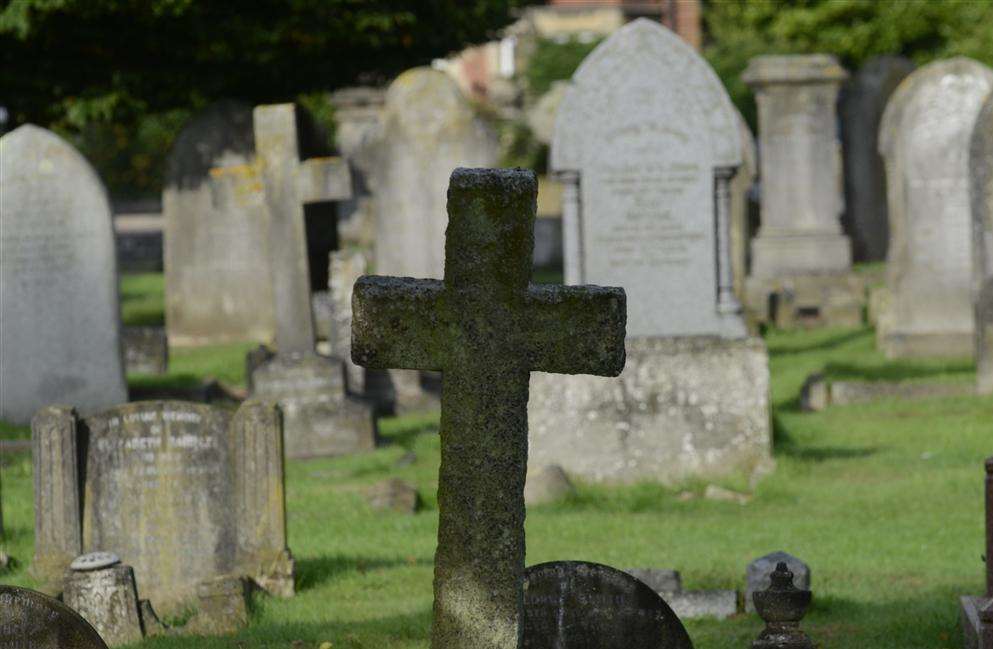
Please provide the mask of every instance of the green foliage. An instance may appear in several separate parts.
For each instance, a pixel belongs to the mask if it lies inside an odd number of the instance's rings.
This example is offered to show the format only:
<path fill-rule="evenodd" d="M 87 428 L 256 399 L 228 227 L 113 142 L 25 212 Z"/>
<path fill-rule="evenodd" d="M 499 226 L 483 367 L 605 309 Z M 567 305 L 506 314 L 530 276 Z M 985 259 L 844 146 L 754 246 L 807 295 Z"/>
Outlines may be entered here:
<path fill-rule="evenodd" d="M 754 108 L 748 90 L 739 78 L 751 57 L 764 54 L 828 53 L 836 55 L 849 70 L 855 70 L 871 57 L 884 54 L 904 55 L 920 64 L 961 54 L 993 66 L 993 0 L 917 0 L 895 1 L 860 0 L 777 0 L 756 2 L 751 0 L 708 0 L 703 13 L 709 42 L 704 54 L 727 86 L 735 103 L 754 125 Z"/>
<path fill-rule="evenodd" d="M 554 81 L 569 80 L 582 61 L 603 39 L 588 42 L 572 39 L 562 42 L 546 39 L 538 39 L 524 74 L 527 91 L 534 98 L 538 98 L 550 89 Z"/>

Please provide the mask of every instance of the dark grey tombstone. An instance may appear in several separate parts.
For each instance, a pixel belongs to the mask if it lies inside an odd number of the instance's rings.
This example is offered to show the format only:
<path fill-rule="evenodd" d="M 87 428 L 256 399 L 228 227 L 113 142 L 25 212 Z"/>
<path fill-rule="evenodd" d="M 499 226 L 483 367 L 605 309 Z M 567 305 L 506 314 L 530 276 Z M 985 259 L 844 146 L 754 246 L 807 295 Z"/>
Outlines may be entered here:
<path fill-rule="evenodd" d="M 526 568 L 524 581 L 523 649 L 692 649 L 692 643 L 680 620 L 662 598 L 650 587 L 625 572 L 600 564 L 560 560 Z"/>
<path fill-rule="evenodd" d="M 123 327 L 122 337 L 126 372 L 131 373 L 159 375 L 165 373 L 168 368 L 168 343 L 164 327 L 142 326 Z"/>
<path fill-rule="evenodd" d="M 35 573 L 51 592 L 61 591 L 65 568 L 80 554 L 101 550 L 114 553 L 134 569 L 140 599 L 149 599 L 156 610 L 170 615 L 195 600 L 197 583 L 213 576 L 229 574 L 244 575 L 274 595 L 287 596 L 293 594 L 293 560 L 286 546 L 282 435 L 279 411 L 273 405 L 247 400 L 235 413 L 205 405 L 174 401 L 151 401 L 126 404 L 85 418 L 66 407 L 53 406 L 40 410 L 32 422 L 35 493 Z"/>
<path fill-rule="evenodd" d="M 0 649 L 108 649 L 106 645 L 92 626 L 66 605 L 43 594 L 26 589 L 0 585 Z"/>
<path fill-rule="evenodd" d="M 901 81 L 915 69 L 915 64 L 903 57 L 886 55 L 871 58 L 843 87 L 839 99 L 839 114 L 841 118 L 846 210 L 842 217 L 845 228 L 852 240 L 854 261 L 885 261 L 889 238 L 885 171 L 883 161 L 876 148 L 880 123 L 887 100 Z"/>
<path fill-rule="evenodd" d="M 800 589 L 809 590 L 811 585 L 811 571 L 809 565 L 797 557 L 783 551 L 777 551 L 752 560 L 746 567 L 745 611 L 751 612 L 755 611 L 752 593 L 767 589 L 770 585 L 772 574 L 780 563 L 785 563 L 794 576 L 795 585 Z"/>

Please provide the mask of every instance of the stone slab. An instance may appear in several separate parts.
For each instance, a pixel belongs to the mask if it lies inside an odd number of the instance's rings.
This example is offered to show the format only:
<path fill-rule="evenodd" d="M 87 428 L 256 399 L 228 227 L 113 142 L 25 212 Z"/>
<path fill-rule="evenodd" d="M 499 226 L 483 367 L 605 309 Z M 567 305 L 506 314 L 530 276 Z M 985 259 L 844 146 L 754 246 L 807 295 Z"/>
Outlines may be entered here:
<path fill-rule="evenodd" d="M 286 455 L 291 458 L 306 458 L 350 454 L 374 449 L 377 441 L 377 430 L 371 404 L 346 394 L 344 368 L 341 359 L 320 356 L 315 353 L 306 354 L 276 354 L 261 364 L 252 373 L 252 394 L 257 398 L 278 403 L 283 415 Z"/>
<path fill-rule="evenodd" d="M 168 372 L 168 343 L 164 327 L 138 326 L 129 326 L 122 329 L 122 342 L 124 350 L 125 365 L 127 373 L 159 375 Z"/>
<path fill-rule="evenodd" d="M 676 592 L 663 597 L 679 618 L 683 620 L 710 618 L 718 620 L 725 620 L 739 613 L 739 603 L 738 592 L 734 590 L 690 590 Z"/>
<path fill-rule="evenodd" d="M 0 649 L 107 649 L 107 646 L 93 627 L 66 605 L 43 594 L 22 588 L 0 585 Z"/>
<path fill-rule="evenodd" d="M 985 97 L 993 90 L 993 70 L 973 60 L 959 57 L 930 63 L 908 76 L 891 96 L 883 116 L 878 146 L 886 165 L 891 238 L 887 266 L 887 285 L 891 293 L 886 314 L 881 315 L 880 345 L 888 357 L 971 357 L 974 353 L 974 300 L 976 288 L 972 259 L 974 255 L 969 190 L 970 179 L 969 154 L 971 135 Z"/>
<path fill-rule="evenodd" d="M 854 272 L 844 274 L 796 275 L 771 278 L 750 277 L 746 280 L 745 303 L 749 312 L 757 321 L 775 325 L 780 328 L 809 327 L 859 327 L 863 322 L 867 298 L 864 280 Z"/>
<path fill-rule="evenodd" d="M 94 570 L 78 571 L 71 568 L 65 574 L 63 598 L 66 604 L 75 610 L 90 623 L 110 647 L 139 642 L 144 638 L 133 569 L 129 566 L 118 564 Z"/>
<path fill-rule="evenodd" d="M 570 561 L 558 561 L 529 567 L 525 572 L 524 583 L 523 649 L 632 649 L 692 649 L 692 643 L 678 616 L 655 591 L 627 573 L 599 564 Z"/>
<path fill-rule="evenodd" d="M 89 412 L 127 400 L 122 354 L 118 282 L 110 208 L 105 189 L 93 168 L 76 149 L 51 132 L 26 124 L 0 137 L 0 176 L 3 180 L 3 208 L 0 217 L 0 335 L 0 419 L 11 424 L 26 424 L 37 410 L 52 402 L 65 403 Z"/>
<path fill-rule="evenodd" d="M 886 399 L 913 400 L 954 396 L 975 395 L 976 389 L 972 383 L 962 383 L 932 382 L 919 380 L 909 381 L 899 381 L 827 380 L 820 374 L 815 374 L 808 377 L 801 391 L 801 409 L 808 411 L 821 411 L 830 406 L 838 406 L 870 403 Z"/>
<path fill-rule="evenodd" d="M 771 430 L 769 410 L 769 374 L 767 352 L 761 339 L 726 340 L 714 337 L 689 338 L 631 338 L 627 340 L 627 366 L 618 379 L 581 376 L 553 377 L 537 372 L 532 373 L 529 413 L 530 465 L 559 464 L 571 475 L 598 482 L 627 483 L 649 480 L 673 485 L 689 478 L 709 478 L 764 470 L 771 461 Z"/>

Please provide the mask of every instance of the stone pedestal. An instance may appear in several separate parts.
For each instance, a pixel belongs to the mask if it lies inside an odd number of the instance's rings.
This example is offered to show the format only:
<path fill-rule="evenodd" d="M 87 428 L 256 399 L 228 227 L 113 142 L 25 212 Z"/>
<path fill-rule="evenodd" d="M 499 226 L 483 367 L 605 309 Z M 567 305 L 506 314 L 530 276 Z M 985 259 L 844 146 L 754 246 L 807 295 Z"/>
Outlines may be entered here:
<path fill-rule="evenodd" d="M 110 647 L 133 643 L 142 640 L 143 636 L 134 571 L 130 566 L 122 565 L 115 556 L 103 552 L 79 557 L 65 574 L 63 598 L 66 604 L 88 621 Z M 106 556 L 108 560 L 87 564 L 86 560 L 91 557 L 100 559 Z"/>
<path fill-rule="evenodd" d="M 569 473 L 597 482 L 630 483 L 646 480 L 672 484 L 691 478 L 711 478 L 738 473 L 752 474 L 767 468 L 770 462 L 771 432 L 769 413 L 769 374 L 766 348 L 760 339 L 727 340 L 713 337 L 661 338 L 629 338 L 626 342 L 627 364 L 618 378 L 579 376 L 554 377 L 538 372 L 532 373 L 529 408 L 530 466 L 560 465 Z"/>
<path fill-rule="evenodd" d="M 833 326 L 856 327 L 862 323 L 866 292 L 863 281 L 853 273 L 834 275 L 791 275 L 775 278 L 749 277 L 746 281 L 746 305 L 748 310 L 757 321 L 770 323 L 782 328 L 790 328 L 796 326 Z"/>
<path fill-rule="evenodd" d="M 188 630 L 198 634 L 219 635 L 235 633 L 248 624 L 248 584 L 243 578 L 231 575 L 216 578 L 202 582 L 197 588 L 198 602 L 198 612 L 189 625 Z"/>
<path fill-rule="evenodd" d="M 253 370 L 251 377 L 253 396 L 260 399 L 278 402 L 283 415 L 285 447 L 287 458 L 302 458 L 338 455 L 372 450 L 376 443 L 376 429 L 372 407 L 365 401 L 346 395 L 343 365 L 340 359 L 320 356 L 315 353 L 275 354 Z"/>

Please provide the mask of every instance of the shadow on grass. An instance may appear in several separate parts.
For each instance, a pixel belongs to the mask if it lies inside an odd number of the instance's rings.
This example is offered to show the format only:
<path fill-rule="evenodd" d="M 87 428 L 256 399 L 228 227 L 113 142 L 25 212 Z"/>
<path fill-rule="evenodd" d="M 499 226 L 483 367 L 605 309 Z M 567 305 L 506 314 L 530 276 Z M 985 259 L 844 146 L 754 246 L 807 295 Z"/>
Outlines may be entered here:
<path fill-rule="evenodd" d="M 415 441 L 418 436 L 426 434 L 437 435 L 439 431 L 439 425 L 437 420 L 425 415 L 423 419 L 407 424 L 402 427 L 389 426 L 387 430 L 380 432 L 378 447 L 398 446 L 408 451 L 412 451 L 415 446 Z"/>
<path fill-rule="evenodd" d="M 363 575 L 366 571 L 403 566 L 422 566 L 433 565 L 433 560 L 424 558 L 419 558 L 412 561 L 398 558 L 394 559 L 368 558 L 338 555 L 296 559 L 296 589 L 301 592 L 314 588 L 335 578 L 340 575 L 351 572 L 357 572 Z"/>
<path fill-rule="evenodd" d="M 859 339 L 871 338 L 873 334 L 872 330 L 867 328 L 843 331 L 818 341 L 807 344 L 800 344 L 794 345 L 784 341 L 780 341 L 769 345 L 769 351 L 770 357 L 790 356 L 803 354 L 814 351 L 822 351 L 836 348 Z"/>
<path fill-rule="evenodd" d="M 857 459 L 868 457 L 873 455 L 881 450 L 876 447 L 827 447 L 801 446 L 797 444 L 776 413 L 773 417 L 773 455 L 780 457 L 789 457 L 800 461 L 811 462 L 822 462 L 830 460 Z"/>
<path fill-rule="evenodd" d="M 894 361 L 884 365 L 864 366 L 851 363 L 839 362 L 830 362 L 825 365 L 823 372 L 826 378 L 836 380 L 897 381 L 928 378 L 944 375 L 970 375 L 976 370 L 973 362 L 966 360 L 960 360 L 941 363 L 916 363 L 912 361 Z"/>

